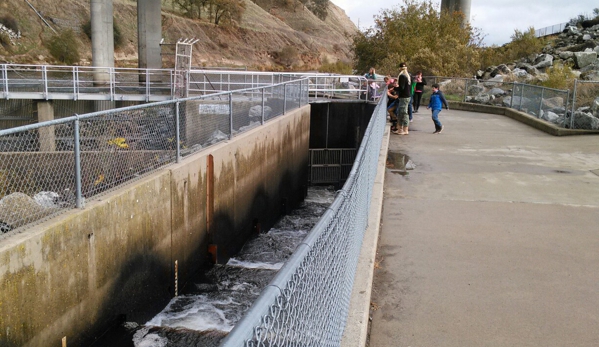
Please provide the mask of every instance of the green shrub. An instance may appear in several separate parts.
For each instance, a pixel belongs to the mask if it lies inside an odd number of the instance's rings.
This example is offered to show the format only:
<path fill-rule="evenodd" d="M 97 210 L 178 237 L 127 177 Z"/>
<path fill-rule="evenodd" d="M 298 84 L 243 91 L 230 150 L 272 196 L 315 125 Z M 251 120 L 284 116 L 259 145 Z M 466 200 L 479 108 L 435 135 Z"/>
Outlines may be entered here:
<path fill-rule="evenodd" d="M 545 87 L 564 90 L 572 88 L 575 77 L 570 66 L 556 65 L 546 70 L 548 78 L 539 84 Z"/>
<path fill-rule="evenodd" d="M 20 30 L 19 29 L 18 22 L 13 17 L 9 15 L 4 15 L 6 16 L 0 17 L 0 24 L 2 24 L 9 29 L 16 33 Z"/>
<path fill-rule="evenodd" d="M 57 35 L 53 36 L 50 40 L 46 45 L 50 53 L 54 59 L 68 65 L 72 65 L 80 60 L 78 45 L 75 34 L 72 29 L 69 29 L 64 31 Z"/>
<path fill-rule="evenodd" d="M 114 21 L 113 24 L 113 33 L 114 47 L 116 48 L 120 47 L 123 43 L 124 41 L 123 36 L 120 30 L 120 28 L 116 21 Z M 91 20 L 88 20 L 81 25 L 81 28 L 83 32 L 90 40 L 92 39 Z"/>
<path fill-rule="evenodd" d="M 349 63 L 341 61 L 338 61 L 334 63 L 329 63 L 328 61 L 324 61 L 323 63 L 318 70 L 319 70 L 319 72 L 329 73 L 333 73 L 345 75 L 350 75 L 353 73 L 352 69 L 352 65 Z"/>

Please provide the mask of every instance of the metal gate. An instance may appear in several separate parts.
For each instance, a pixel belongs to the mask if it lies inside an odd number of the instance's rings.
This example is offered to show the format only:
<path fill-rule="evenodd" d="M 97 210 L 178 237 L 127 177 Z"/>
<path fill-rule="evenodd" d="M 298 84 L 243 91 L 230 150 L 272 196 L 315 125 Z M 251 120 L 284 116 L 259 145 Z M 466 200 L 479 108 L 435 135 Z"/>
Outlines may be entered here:
<path fill-rule="evenodd" d="M 347 149 L 339 148 L 341 149 L 310 149 L 310 184 L 342 184 L 347 178 L 353 165 L 358 150 L 353 148 Z"/>

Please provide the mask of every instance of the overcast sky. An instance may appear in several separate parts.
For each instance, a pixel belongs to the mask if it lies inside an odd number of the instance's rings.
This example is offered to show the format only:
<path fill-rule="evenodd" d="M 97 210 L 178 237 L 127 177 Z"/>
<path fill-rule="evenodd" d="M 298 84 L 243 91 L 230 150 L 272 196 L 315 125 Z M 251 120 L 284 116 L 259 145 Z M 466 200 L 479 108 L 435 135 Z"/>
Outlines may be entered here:
<path fill-rule="evenodd" d="M 485 36 L 484 41 L 485 45 L 490 46 L 494 44 L 501 45 L 510 41 L 515 29 L 525 31 L 531 26 L 538 29 L 566 22 L 580 14 L 592 15 L 593 9 L 599 7 L 599 1 L 595 0 L 491 0 L 471 0 L 471 23 L 475 28 L 479 28 Z M 362 30 L 374 25 L 373 17 L 379 14 L 382 9 L 396 7 L 403 4 L 403 0 L 392 1 L 386 0 L 330 0 L 335 4 L 343 9 L 353 22 Z M 437 0 L 432 2 L 440 7 L 441 0 Z"/>

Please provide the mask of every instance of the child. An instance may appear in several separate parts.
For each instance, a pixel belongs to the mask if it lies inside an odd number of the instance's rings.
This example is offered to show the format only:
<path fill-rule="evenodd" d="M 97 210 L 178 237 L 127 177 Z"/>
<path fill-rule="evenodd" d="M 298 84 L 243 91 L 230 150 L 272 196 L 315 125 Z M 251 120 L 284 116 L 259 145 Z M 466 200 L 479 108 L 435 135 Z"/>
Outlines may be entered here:
<path fill-rule="evenodd" d="M 432 134 L 438 134 L 442 132 L 443 126 L 439 120 L 438 116 L 441 111 L 443 105 L 448 111 L 448 105 L 446 100 L 443 94 L 439 89 L 439 84 L 436 83 L 431 86 L 433 91 L 430 97 L 429 102 L 427 109 L 432 109 L 432 119 L 435 125 L 435 132 Z"/>

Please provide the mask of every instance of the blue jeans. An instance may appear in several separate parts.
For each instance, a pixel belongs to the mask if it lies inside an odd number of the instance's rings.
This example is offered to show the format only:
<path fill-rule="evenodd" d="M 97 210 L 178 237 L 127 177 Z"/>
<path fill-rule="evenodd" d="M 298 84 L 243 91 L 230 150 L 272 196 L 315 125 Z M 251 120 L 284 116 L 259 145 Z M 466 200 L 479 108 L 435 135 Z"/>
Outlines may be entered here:
<path fill-rule="evenodd" d="M 435 125 L 436 132 L 437 131 L 441 130 L 442 124 L 439 120 L 438 116 L 441 111 L 440 109 L 438 110 L 432 110 L 432 119 Z"/>

